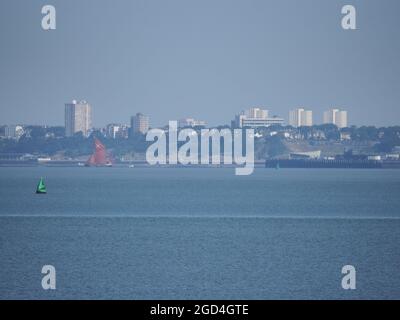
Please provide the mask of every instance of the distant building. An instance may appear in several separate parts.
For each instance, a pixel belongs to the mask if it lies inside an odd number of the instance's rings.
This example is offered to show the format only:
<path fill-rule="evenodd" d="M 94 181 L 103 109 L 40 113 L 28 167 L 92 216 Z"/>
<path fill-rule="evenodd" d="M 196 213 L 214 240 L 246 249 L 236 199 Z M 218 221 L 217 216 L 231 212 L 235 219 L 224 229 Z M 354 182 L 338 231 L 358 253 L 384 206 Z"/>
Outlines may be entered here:
<path fill-rule="evenodd" d="M 400 146 L 394 146 L 392 150 L 392 152 L 396 153 L 400 153 Z"/>
<path fill-rule="evenodd" d="M 128 126 L 123 124 L 110 124 L 106 126 L 105 131 L 105 135 L 109 138 L 113 139 L 120 138 L 127 138 L 128 136 Z"/>
<path fill-rule="evenodd" d="M 381 161 L 382 159 L 383 158 L 379 155 L 369 155 L 367 158 L 367 160 L 374 161 Z"/>
<path fill-rule="evenodd" d="M 236 118 L 236 123 L 239 128 L 246 127 L 254 128 L 261 127 L 268 127 L 272 125 L 283 125 L 284 123 L 284 119 L 278 117 L 274 117 L 263 119 L 257 119 L 242 117 L 238 116 L 240 117 Z"/>
<path fill-rule="evenodd" d="M 340 132 L 340 140 L 343 141 L 347 140 L 351 140 L 351 133 L 349 132 Z"/>
<path fill-rule="evenodd" d="M 65 133 L 67 137 L 72 137 L 75 133 L 80 132 L 86 137 L 88 137 L 91 131 L 92 127 L 92 117 L 91 108 L 90 104 L 85 101 L 78 102 L 75 100 L 70 103 L 65 104 Z"/>
<path fill-rule="evenodd" d="M 24 130 L 23 126 L 19 125 L 6 125 L 4 128 L 4 137 L 10 139 L 18 139 L 25 133 Z"/>
<path fill-rule="evenodd" d="M 262 127 L 268 127 L 272 125 L 283 125 L 284 119 L 275 116 L 270 118 L 268 110 L 259 108 L 251 108 L 251 109 L 244 111 L 240 114 L 236 115 L 235 118 L 232 122 L 232 126 L 238 128 L 249 127 L 253 128 Z"/>
<path fill-rule="evenodd" d="M 268 110 L 259 108 L 251 108 L 245 112 L 246 117 L 250 119 L 267 119 L 268 117 Z"/>
<path fill-rule="evenodd" d="M 322 130 L 312 130 L 311 135 L 310 139 L 311 138 L 317 140 L 326 140 L 326 136 L 324 131 Z"/>
<path fill-rule="evenodd" d="M 312 126 L 313 124 L 313 115 L 311 110 L 306 110 L 303 108 L 298 108 L 289 112 L 289 124 L 294 127 L 308 126 Z"/>
<path fill-rule="evenodd" d="M 398 154 L 386 154 L 386 160 L 394 160 L 398 161 L 400 159 L 400 155 Z"/>
<path fill-rule="evenodd" d="M 323 123 L 326 124 L 334 124 L 339 128 L 344 128 L 348 127 L 348 124 L 347 111 L 342 110 L 338 109 L 330 109 L 332 110 L 325 111 L 323 117 Z"/>
<path fill-rule="evenodd" d="M 178 122 L 178 126 L 179 128 L 190 127 L 202 126 L 206 126 L 206 121 L 196 120 L 192 118 L 183 118 L 185 119 L 180 119 Z"/>
<path fill-rule="evenodd" d="M 149 129 L 149 117 L 144 115 L 141 113 L 137 113 L 136 115 L 131 117 L 131 129 L 132 133 L 139 133 L 146 134 Z"/>

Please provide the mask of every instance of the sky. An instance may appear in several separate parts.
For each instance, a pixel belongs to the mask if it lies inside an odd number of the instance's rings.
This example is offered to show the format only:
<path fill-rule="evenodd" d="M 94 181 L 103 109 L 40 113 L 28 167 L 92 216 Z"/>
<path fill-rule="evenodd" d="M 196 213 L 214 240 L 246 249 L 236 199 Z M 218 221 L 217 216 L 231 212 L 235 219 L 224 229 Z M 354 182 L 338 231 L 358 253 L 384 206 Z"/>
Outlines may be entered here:
<path fill-rule="evenodd" d="M 37 124 L 64 125 L 64 104 L 74 99 L 87 101 L 92 105 L 94 127 L 100 127 L 110 123 L 129 123 L 130 116 L 138 112 L 149 115 L 152 127 L 164 126 L 169 120 L 191 117 L 205 121 L 210 125 L 229 124 L 236 114 L 247 108 L 260 106 L 270 110 L 270 114 L 281 116 L 287 121 L 289 110 L 302 106 L 314 111 L 314 123 L 321 123 L 323 111 L 336 106 L 348 110 L 350 125 L 371 125 L 384 126 L 400 124 L 400 1 L 394 0 L 204 0 L 0 0 L 0 124 Z M 357 11 L 357 30 L 343 30 L 341 26 L 341 7 L 346 4 L 353 4 Z M 41 26 L 41 7 L 50 3 L 56 8 L 57 30 L 44 31 Z"/>

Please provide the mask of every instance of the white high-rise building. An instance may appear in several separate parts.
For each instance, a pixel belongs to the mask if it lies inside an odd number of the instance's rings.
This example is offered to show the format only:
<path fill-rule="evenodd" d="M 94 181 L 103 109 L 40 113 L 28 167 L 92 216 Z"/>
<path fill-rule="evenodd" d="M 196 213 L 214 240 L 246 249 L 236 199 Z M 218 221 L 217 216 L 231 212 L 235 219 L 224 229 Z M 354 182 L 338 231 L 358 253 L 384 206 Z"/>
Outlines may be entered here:
<path fill-rule="evenodd" d="M 340 112 L 336 113 L 336 117 L 335 122 L 339 129 L 340 128 L 344 128 L 348 127 L 348 122 L 347 111 L 338 111 Z"/>
<path fill-rule="evenodd" d="M 304 112 L 302 114 L 301 122 L 301 126 L 312 126 L 313 124 L 313 112 L 310 110 L 304 110 Z"/>
<path fill-rule="evenodd" d="M 245 112 L 246 117 L 249 119 L 264 119 L 268 118 L 268 110 L 259 108 L 251 108 Z"/>
<path fill-rule="evenodd" d="M 85 101 L 78 102 L 75 100 L 70 103 L 65 104 L 65 132 L 67 137 L 72 137 L 75 133 L 80 132 L 86 137 L 89 136 L 90 132 L 92 128 L 92 121 L 91 108 L 90 104 Z"/>
<path fill-rule="evenodd" d="M 344 128 L 348 126 L 347 111 L 342 110 L 338 109 L 332 109 L 324 112 L 323 121 L 324 124 L 334 124 L 339 128 Z"/>
<path fill-rule="evenodd" d="M 298 108 L 289 112 L 289 125 L 294 126 L 292 127 L 311 126 L 313 125 L 313 115 L 311 110 L 306 110 L 303 108 Z"/>

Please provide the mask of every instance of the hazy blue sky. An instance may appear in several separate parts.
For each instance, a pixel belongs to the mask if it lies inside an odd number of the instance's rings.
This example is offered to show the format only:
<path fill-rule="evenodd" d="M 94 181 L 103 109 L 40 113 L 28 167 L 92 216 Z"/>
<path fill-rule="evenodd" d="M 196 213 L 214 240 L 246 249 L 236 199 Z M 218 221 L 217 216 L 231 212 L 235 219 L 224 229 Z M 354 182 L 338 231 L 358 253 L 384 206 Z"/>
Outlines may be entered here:
<path fill-rule="evenodd" d="M 112 122 L 128 122 L 131 115 L 139 111 L 150 115 L 153 127 L 163 125 L 169 120 L 191 116 L 212 124 L 228 124 L 236 112 L 252 106 L 263 106 L 288 120 L 288 110 L 301 105 L 314 110 L 314 122 L 322 122 L 322 111 L 336 105 L 348 109 L 351 124 L 368 124 L 385 125 L 400 124 L 400 0 L 339 1 L 335 0 L 281 0 L 277 1 L 257 0 L 82 0 L 0 0 L 0 123 L 64 124 L 64 103 L 76 98 L 89 100 L 94 110 L 94 126 L 100 126 Z M 356 5 L 358 31 L 344 31 L 341 27 L 341 7 L 346 4 Z M 57 30 L 44 32 L 41 27 L 41 7 L 46 4 L 55 5 L 57 12 Z"/>

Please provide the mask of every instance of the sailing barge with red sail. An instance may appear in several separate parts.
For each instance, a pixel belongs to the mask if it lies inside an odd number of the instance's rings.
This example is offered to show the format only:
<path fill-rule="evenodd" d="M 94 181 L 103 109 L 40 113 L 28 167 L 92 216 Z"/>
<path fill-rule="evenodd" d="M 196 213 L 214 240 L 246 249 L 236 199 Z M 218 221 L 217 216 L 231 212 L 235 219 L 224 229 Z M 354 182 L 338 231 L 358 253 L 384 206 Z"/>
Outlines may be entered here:
<path fill-rule="evenodd" d="M 95 147 L 95 151 L 90 157 L 86 163 L 85 166 L 92 167 L 90 166 L 95 166 L 99 167 L 100 166 L 107 167 L 111 167 L 113 163 L 112 159 L 108 154 L 105 147 L 100 141 L 99 139 L 95 138 L 94 141 Z"/>

